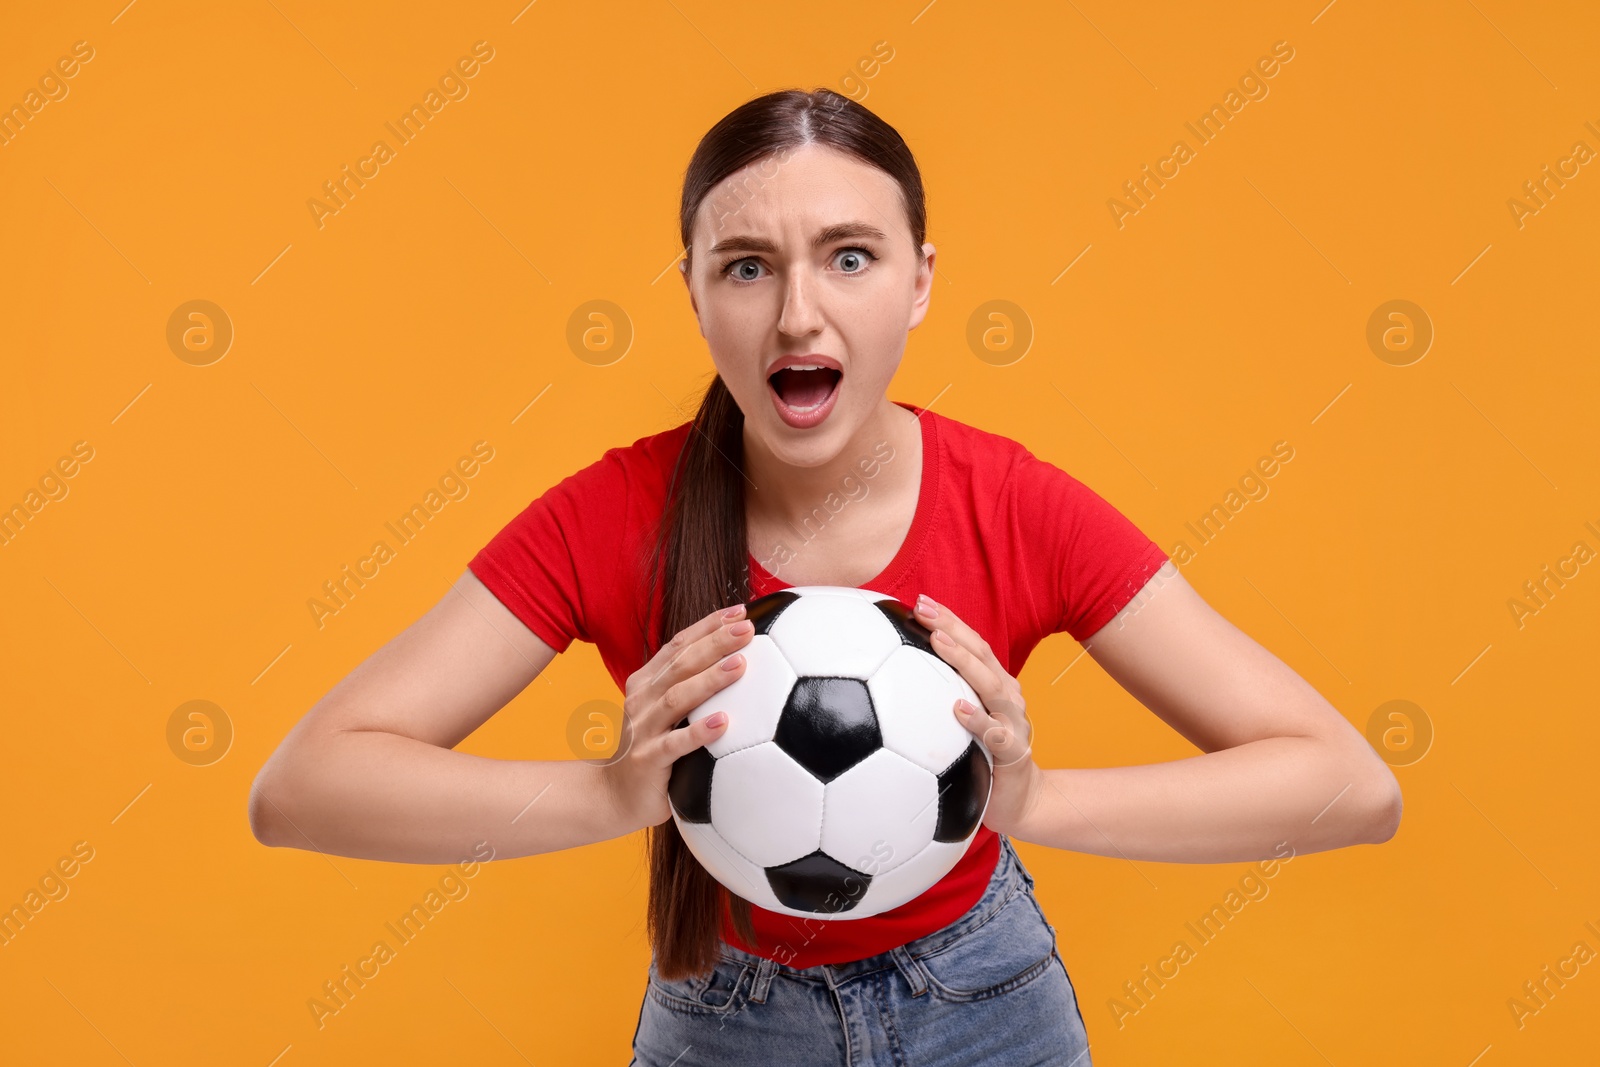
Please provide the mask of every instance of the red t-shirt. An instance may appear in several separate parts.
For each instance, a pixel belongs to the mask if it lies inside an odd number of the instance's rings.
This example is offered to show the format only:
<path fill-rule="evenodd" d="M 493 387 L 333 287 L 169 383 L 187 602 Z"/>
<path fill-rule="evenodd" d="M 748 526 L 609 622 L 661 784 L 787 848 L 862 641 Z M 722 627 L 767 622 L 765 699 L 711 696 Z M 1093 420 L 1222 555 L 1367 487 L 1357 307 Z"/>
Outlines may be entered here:
<path fill-rule="evenodd" d="M 1133 598 L 1169 556 L 1119 511 L 1081 482 L 1009 439 L 902 402 L 921 419 L 923 453 L 920 492 L 909 533 L 884 572 L 860 586 L 895 597 L 910 607 L 921 592 L 946 605 L 986 640 L 1013 677 L 1044 636 L 1063 631 L 1084 642 Z M 661 612 L 660 599 L 643 604 L 650 548 L 665 504 L 665 487 L 692 425 L 684 424 L 606 451 L 599 460 L 554 485 L 510 521 L 469 563 L 470 570 L 532 631 L 560 653 L 576 638 L 596 645 L 620 692 L 629 676 L 646 662 Z M 981 824 L 962 858 L 935 886 L 897 908 L 860 919 L 812 920 L 750 907 L 759 945 L 746 945 L 724 913 L 723 938 L 730 944 L 795 967 L 844 962 L 878 954 L 942 928 L 962 915 L 981 897 L 1000 854 L 997 834 Z M 751 599 L 787 587 L 750 555 Z M 870 478 L 858 470 L 854 482 L 824 503 L 834 513 L 870 489 Z M 878 474 L 886 463 L 903 462 L 885 442 L 866 469 Z M 811 526 L 800 530 L 787 548 L 798 553 Z"/>

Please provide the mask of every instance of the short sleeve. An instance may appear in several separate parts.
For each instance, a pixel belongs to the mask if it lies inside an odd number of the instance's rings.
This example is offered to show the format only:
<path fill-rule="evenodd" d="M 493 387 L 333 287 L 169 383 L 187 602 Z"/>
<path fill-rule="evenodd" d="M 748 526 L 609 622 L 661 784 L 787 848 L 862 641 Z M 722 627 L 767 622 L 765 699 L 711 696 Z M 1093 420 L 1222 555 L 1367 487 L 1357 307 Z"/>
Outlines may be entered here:
<path fill-rule="evenodd" d="M 1025 451 L 1015 472 L 1016 506 L 1024 530 L 1035 531 L 1035 540 L 1042 551 L 1037 563 L 1045 572 L 1037 586 L 1050 590 L 1049 599 L 1040 610 L 1045 619 L 1057 619 L 1051 632 L 1066 632 L 1082 643 L 1100 629 L 1137 595 L 1152 575 L 1170 558 L 1167 553 L 1108 501 L 1065 471 Z"/>
<path fill-rule="evenodd" d="M 557 652 L 564 652 L 575 639 L 594 643 L 602 621 L 593 615 L 606 606 L 632 602 L 619 587 L 624 578 L 621 557 L 630 498 L 630 479 L 620 450 L 612 449 L 597 461 L 552 486 L 515 516 L 470 560 L 468 567 L 515 616 Z"/>

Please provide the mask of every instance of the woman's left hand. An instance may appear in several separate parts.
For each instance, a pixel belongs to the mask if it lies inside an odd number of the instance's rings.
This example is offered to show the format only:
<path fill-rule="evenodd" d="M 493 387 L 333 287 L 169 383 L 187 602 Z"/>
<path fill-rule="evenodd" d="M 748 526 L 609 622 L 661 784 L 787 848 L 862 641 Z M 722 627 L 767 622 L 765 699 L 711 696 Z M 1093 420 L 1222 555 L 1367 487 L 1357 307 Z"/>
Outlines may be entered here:
<path fill-rule="evenodd" d="M 1047 787 L 1042 770 L 1032 757 L 1031 734 L 1020 683 L 1004 669 L 985 640 L 946 607 L 921 594 L 915 609 L 916 618 L 934 633 L 932 645 L 944 661 L 958 672 L 977 694 L 983 706 L 966 711 L 966 700 L 957 701 L 953 714 L 981 741 L 993 758 L 993 782 L 983 824 L 996 832 L 1015 836 L 1037 804 L 1040 792 Z"/>

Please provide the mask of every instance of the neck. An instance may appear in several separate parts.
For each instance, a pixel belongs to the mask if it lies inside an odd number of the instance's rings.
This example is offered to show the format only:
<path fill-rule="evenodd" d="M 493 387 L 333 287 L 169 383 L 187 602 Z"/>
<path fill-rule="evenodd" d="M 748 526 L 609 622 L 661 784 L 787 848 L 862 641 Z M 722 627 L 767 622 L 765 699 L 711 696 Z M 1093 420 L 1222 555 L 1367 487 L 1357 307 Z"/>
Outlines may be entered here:
<path fill-rule="evenodd" d="M 753 520 L 771 524 L 797 523 L 821 506 L 831 492 L 845 499 L 861 494 L 862 460 L 873 461 L 879 442 L 888 441 L 897 456 L 920 456 L 922 429 L 917 415 L 885 398 L 873 417 L 862 424 L 834 459 L 815 467 L 790 466 L 777 458 L 746 428 L 744 440 L 746 474 L 754 485 L 746 484 L 747 511 Z M 901 489 L 916 492 L 914 482 L 920 480 L 920 464 L 902 463 L 884 465 L 871 483 L 886 499 L 896 496 Z"/>

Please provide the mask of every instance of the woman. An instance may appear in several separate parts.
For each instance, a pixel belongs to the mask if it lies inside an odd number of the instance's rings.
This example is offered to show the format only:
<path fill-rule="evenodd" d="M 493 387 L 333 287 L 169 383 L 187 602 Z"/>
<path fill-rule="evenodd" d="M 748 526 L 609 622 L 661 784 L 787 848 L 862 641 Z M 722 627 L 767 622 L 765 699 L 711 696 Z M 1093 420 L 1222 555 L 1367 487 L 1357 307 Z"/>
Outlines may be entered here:
<path fill-rule="evenodd" d="M 1089 488 L 1012 441 L 885 396 L 908 337 L 926 314 L 935 269 L 919 172 L 901 137 L 866 108 L 830 91 L 785 90 L 744 103 L 706 133 L 688 165 L 681 203 L 682 277 L 717 372 L 693 420 L 611 451 L 537 498 L 477 553 L 452 593 L 319 701 L 262 769 L 252 794 L 251 823 L 261 841 L 370 858 L 436 863 L 457 859 L 491 826 L 495 857 L 538 854 L 645 830 L 651 862 L 648 925 L 652 959 L 633 1047 L 636 1064 L 1090 1064 L 1088 1035 L 1058 945 L 1009 838 L 1110 856 L 1189 863 L 1246 860 L 1388 840 L 1400 819 L 1397 783 L 1359 734 L 1300 677 L 1206 606 L 1151 540 Z M 994 780 L 983 822 L 956 868 L 914 901 L 872 917 L 811 923 L 766 911 L 724 891 L 692 857 L 672 820 L 665 787 L 673 761 L 722 734 L 725 715 L 687 723 L 683 713 L 742 676 L 751 629 L 742 604 L 781 587 L 824 584 L 865 587 L 915 603 L 940 655 L 971 684 L 983 707 L 951 710 L 994 756 Z M 1032 759 L 1025 698 L 1015 677 L 1039 640 L 1067 631 L 1122 685 L 1206 754 L 1165 764 L 1090 770 L 1044 770 Z M 624 740 L 611 761 L 504 762 L 450 751 L 578 638 L 595 643 L 624 696 Z"/>

